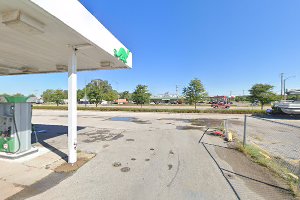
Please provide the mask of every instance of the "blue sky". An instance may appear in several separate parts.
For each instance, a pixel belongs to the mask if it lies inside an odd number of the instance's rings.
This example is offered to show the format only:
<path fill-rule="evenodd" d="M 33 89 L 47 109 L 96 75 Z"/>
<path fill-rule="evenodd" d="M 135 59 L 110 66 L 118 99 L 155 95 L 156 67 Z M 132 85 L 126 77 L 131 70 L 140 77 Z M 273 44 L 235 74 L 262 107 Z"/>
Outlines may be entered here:
<path fill-rule="evenodd" d="M 300 0 L 290 0 L 286 1 L 278 0 L 191 0 L 187 1 L 175 0 L 155 0 L 149 1 L 133 0 L 124 2 L 119 0 L 109 1 L 81 0 L 82 4 L 127 47 L 132 51 L 134 56 L 133 69 L 129 70 L 86 72 L 81 72 L 78 76 L 79 88 L 83 88 L 85 83 L 93 79 L 104 79 L 109 81 L 117 91 L 133 90 L 137 84 L 146 84 L 153 94 L 168 92 L 175 93 L 175 86 L 179 85 L 181 89 L 193 78 L 198 78 L 202 81 L 210 95 L 229 95 L 230 91 L 235 95 L 241 95 L 243 90 L 247 91 L 254 83 L 268 83 L 275 86 L 274 92 L 280 92 L 280 73 L 284 72 L 286 76 L 295 75 L 297 77 L 287 80 L 287 88 L 300 88 L 300 14 L 299 10 Z M 49 75 L 32 75 L 12 77 L 0 77 L 0 85 L 10 85 L 9 89 L 1 86 L 0 93 L 14 93 L 19 92 L 27 94 L 34 93 L 40 93 L 47 88 L 56 89 L 67 89 L 67 74 L 53 74 Z"/>

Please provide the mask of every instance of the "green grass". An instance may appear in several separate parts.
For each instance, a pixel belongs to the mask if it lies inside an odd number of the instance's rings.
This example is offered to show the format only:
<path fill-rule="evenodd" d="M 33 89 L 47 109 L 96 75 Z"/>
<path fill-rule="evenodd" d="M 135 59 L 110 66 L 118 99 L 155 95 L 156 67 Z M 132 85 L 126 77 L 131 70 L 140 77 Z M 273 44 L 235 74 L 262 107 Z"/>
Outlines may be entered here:
<path fill-rule="evenodd" d="M 269 156 L 269 154 L 265 151 L 254 145 L 246 145 L 244 148 L 243 146 L 239 141 L 237 145 L 237 150 L 238 150 L 251 158 L 252 161 L 258 164 L 267 168 L 277 176 L 283 179 L 289 186 L 291 191 L 293 192 L 294 196 L 300 197 L 299 186 L 300 182 L 289 175 L 289 173 L 292 173 L 287 168 L 282 165 L 280 165 L 278 161 L 271 157 L 269 158 L 263 155 L 264 154 Z M 279 159 L 281 158 L 277 158 L 277 160 Z"/>
<path fill-rule="evenodd" d="M 261 110 L 249 110 L 229 109 L 204 109 L 200 110 L 188 109 L 175 109 L 147 108 L 138 108 L 118 107 L 78 107 L 78 110 L 95 111 L 116 111 L 137 112 L 157 112 L 178 113 L 209 113 L 230 114 L 247 114 L 260 115 L 265 114 L 265 111 Z M 48 110 L 66 110 L 69 108 L 66 106 L 33 106 L 33 109 Z"/>

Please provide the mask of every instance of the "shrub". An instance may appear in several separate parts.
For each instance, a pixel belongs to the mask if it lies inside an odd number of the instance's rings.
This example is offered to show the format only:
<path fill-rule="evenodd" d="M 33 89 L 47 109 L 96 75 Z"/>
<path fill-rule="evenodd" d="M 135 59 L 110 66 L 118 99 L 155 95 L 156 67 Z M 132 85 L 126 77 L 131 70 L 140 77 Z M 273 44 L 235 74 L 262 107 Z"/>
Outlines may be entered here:
<path fill-rule="evenodd" d="M 230 114 L 247 114 L 260 115 L 265 114 L 265 111 L 259 110 L 244 110 L 234 109 L 230 110 L 208 109 L 203 110 L 183 109 L 164 109 L 158 108 L 154 109 L 150 108 L 138 108 L 118 107 L 78 107 L 78 110 L 89 111 L 116 111 L 137 112 L 157 112 L 178 113 L 209 113 Z M 33 106 L 33 109 L 52 110 L 68 110 L 68 106 L 58 106 L 60 107 L 54 106 Z"/>

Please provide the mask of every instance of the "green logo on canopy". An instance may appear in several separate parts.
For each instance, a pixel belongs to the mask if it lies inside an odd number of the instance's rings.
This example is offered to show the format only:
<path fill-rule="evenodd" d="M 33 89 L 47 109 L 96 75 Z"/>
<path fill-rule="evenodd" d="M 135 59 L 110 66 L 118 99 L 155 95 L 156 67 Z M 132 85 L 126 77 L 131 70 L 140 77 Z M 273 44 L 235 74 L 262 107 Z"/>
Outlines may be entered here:
<path fill-rule="evenodd" d="M 127 49 L 127 53 L 124 48 L 120 48 L 118 52 L 115 48 L 114 51 L 114 53 L 115 57 L 119 58 L 122 62 L 126 64 L 127 63 L 127 59 L 130 53 L 129 49 L 128 51 Z"/>

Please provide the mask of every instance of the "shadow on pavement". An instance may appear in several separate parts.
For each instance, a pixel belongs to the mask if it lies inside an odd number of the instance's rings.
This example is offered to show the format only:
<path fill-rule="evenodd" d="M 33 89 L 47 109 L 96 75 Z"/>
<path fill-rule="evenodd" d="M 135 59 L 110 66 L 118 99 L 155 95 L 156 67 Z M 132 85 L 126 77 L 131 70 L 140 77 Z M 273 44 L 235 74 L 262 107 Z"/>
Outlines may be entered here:
<path fill-rule="evenodd" d="M 61 151 L 47 142 L 45 141 L 52 138 L 58 137 L 62 135 L 67 135 L 68 129 L 68 127 L 67 126 L 57 125 L 50 125 L 36 124 L 34 125 L 35 133 L 32 133 L 31 138 L 31 143 L 33 144 L 38 143 L 42 145 L 44 147 L 48 149 L 53 152 L 59 156 L 63 159 L 67 161 L 67 154 Z M 86 127 L 78 127 L 77 129 L 78 131 L 83 129 Z"/>
<path fill-rule="evenodd" d="M 202 142 L 201 143 L 215 163 L 233 191 L 236 195 L 238 199 L 246 199 L 250 197 L 257 197 L 261 196 L 267 199 L 292 199 L 293 197 L 292 193 L 288 186 L 281 179 L 277 178 L 264 167 L 252 162 L 250 159 L 240 152 L 233 148 Z"/>

